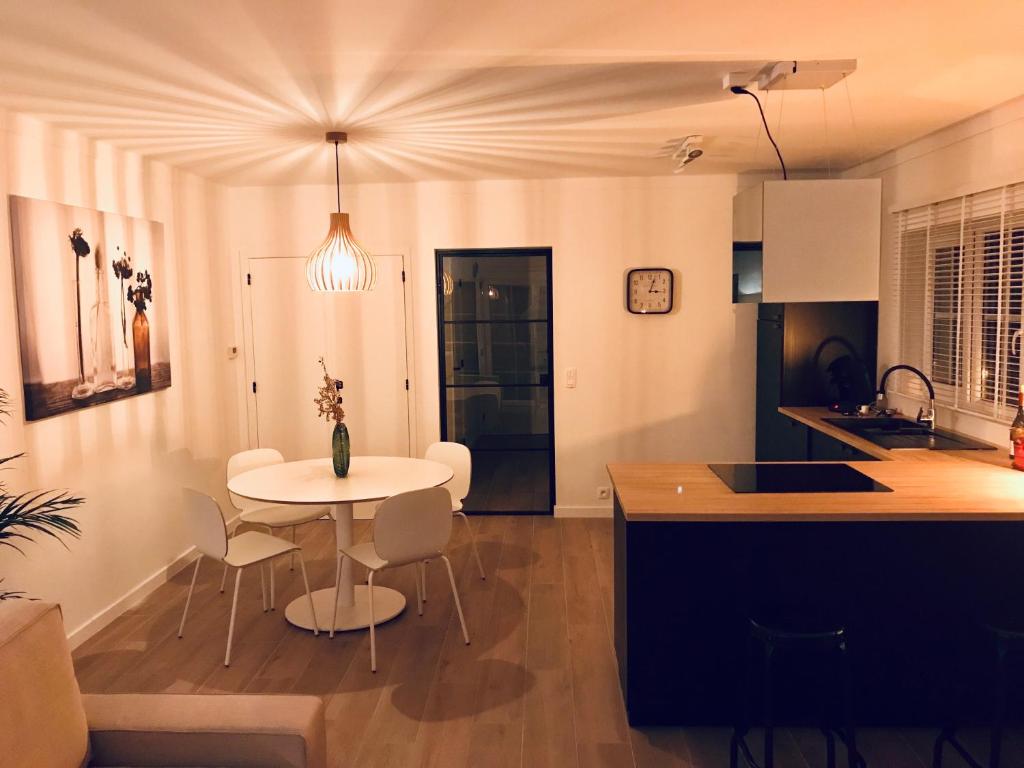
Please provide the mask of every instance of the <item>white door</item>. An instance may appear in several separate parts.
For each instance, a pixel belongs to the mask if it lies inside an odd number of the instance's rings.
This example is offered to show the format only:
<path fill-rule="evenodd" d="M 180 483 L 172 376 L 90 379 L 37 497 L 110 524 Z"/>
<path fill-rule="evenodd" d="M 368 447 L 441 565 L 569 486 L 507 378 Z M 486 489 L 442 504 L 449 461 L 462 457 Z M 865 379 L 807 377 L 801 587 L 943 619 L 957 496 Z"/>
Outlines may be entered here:
<path fill-rule="evenodd" d="M 251 370 L 255 384 L 255 435 L 258 446 L 277 448 L 287 461 L 330 456 L 332 425 L 318 418 L 313 401 L 323 376 L 318 360 L 322 356 L 332 377 L 343 381 L 343 402 L 353 455 L 410 456 L 409 392 L 407 386 L 406 329 L 402 256 L 375 256 L 378 272 L 376 288 L 369 293 L 319 293 L 311 291 L 305 279 L 305 258 L 266 258 L 249 260 L 250 338 Z"/>

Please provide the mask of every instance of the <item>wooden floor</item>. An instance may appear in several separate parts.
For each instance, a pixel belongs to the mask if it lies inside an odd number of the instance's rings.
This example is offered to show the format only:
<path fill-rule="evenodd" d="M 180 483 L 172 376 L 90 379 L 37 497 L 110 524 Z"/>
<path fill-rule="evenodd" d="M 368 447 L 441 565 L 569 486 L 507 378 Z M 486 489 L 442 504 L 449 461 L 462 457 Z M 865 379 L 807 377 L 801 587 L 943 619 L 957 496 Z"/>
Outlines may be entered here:
<path fill-rule="evenodd" d="M 646 767 L 722 768 L 727 765 L 728 732 L 723 729 L 629 729 L 619 692 L 611 635 L 611 522 L 607 520 L 558 520 L 548 517 L 485 517 L 473 519 L 488 578 L 479 580 L 463 529 L 458 524 L 451 551 L 473 644 L 464 646 L 441 563 L 431 565 L 425 616 L 409 610 L 378 631 L 378 674 L 370 674 L 367 632 L 315 637 L 285 624 L 283 606 L 300 593 L 298 573 L 279 565 L 277 612 L 262 613 L 257 573 L 244 578 L 232 667 L 222 667 L 230 597 L 219 593 L 220 569 L 211 563 L 201 572 L 184 640 L 175 636 L 190 573 L 183 573 L 75 651 L 75 666 L 85 692 L 254 692 L 315 694 L 327 704 L 329 753 L 332 766 L 401 766 Z M 864 729 L 858 734 L 869 765 L 887 768 L 926 768 L 934 732 Z M 333 572 L 333 534 L 328 523 L 314 523 L 300 530 L 314 589 L 331 583 Z M 776 764 L 781 768 L 825 765 L 821 741 L 812 731 L 790 730 L 779 733 Z M 411 568 L 385 574 L 380 583 L 402 590 L 415 606 Z M 1024 736 L 1012 733 L 1004 765 L 1024 766 Z M 356 523 L 359 537 L 368 536 L 368 523 Z M 984 744 L 984 734 L 970 733 L 971 744 Z M 964 763 L 953 755 L 946 768 L 962 768 Z"/>
<path fill-rule="evenodd" d="M 473 453 L 471 492 L 464 502 L 464 508 L 469 512 L 497 514 L 530 512 L 551 513 L 550 482 L 550 452 L 541 450 L 508 451 L 498 450 L 480 450 Z"/>

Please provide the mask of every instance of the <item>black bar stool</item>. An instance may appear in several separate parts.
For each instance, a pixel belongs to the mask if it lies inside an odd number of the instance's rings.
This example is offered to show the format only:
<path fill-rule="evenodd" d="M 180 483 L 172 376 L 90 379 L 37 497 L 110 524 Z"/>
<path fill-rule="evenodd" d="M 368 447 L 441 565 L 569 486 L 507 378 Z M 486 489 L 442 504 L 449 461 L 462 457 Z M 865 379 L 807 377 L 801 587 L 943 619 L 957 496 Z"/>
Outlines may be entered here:
<path fill-rule="evenodd" d="M 840 665 L 844 728 L 839 730 L 827 723 L 821 723 L 821 731 L 826 739 L 827 768 L 834 768 L 836 764 L 836 738 L 846 746 L 849 766 L 865 766 L 865 762 L 857 751 L 853 715 L 851 678 L 846 628 L 840 623 L 821 616 L 812 616 L 802 612 L 788 612 L 781 614 L 777 613 L 771 618 L 754 617 L 749 619 L 747 674 L 742 687 L 742 721 L 734 728 L 730 746 L 730 768 L 738 768 L 741 753 L 747 765 L 753 768 L 774 768 L 774 664 L 777 651 L 784 650 L 800 651 L 805 649 L 818 648 L 836 652 Z M 759 766 L 751 752 L 746 738 L 750 728 L 749 682 L 756 645 L 763 647 L 763 671 L 764 764 Z"/>
<path fill-rule="evenodd" d="M 993 716 L 990 743 L 989 764 L 985 765 L 975 758 L 957 737 L 955 726 L 949 726 L 942 728 L 935 742 L 933 753 L 933 768 L 942 768 L 943 748 L 945 744 L 949 744 L 971 768 L 1000 768 L 1002 753 L 1002 745 L 1005 723 L 1008 689 L 1007 674 L 1007 658 L 1012 647 L 1024 647 L 1024 626 L 1015 624 L 999 626 L 987 623 L 986 628 L 993 636 L 995 643 L 995 670 Z"/>

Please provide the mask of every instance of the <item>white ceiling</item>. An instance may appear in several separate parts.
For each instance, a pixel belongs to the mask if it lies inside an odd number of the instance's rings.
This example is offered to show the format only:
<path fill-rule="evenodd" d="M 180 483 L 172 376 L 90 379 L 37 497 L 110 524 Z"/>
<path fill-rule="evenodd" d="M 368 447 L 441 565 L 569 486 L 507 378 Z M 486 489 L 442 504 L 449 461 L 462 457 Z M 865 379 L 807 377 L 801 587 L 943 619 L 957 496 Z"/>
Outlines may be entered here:
<path fill-rule="evenodd" d="M 1019 0 L 848 0 L 734 0 L 726 2 L 583 0 L 384 0 L 360 3 L 323 0 L 0 0 L 0 106 L 37 115 L 46 120 L 233 185 L 333 182 L 331 151 L 321 140 L 326 128 L 348 129 L 351 139 L 343 154 L 344 181 L 666 174 L 672 164 L 654 156 L 664 139 L 702 132 L 705 156 L 687 168 L 686 174 L 773 169 L 776 164 L 751 100 L 721 91 L 721 75 L 780 59 L 857 58 L 859 71 L 827 92 L 764 93 L 768 115 L 790 168 L 844 168 L 1024 93 L 1024 3 Z"/>

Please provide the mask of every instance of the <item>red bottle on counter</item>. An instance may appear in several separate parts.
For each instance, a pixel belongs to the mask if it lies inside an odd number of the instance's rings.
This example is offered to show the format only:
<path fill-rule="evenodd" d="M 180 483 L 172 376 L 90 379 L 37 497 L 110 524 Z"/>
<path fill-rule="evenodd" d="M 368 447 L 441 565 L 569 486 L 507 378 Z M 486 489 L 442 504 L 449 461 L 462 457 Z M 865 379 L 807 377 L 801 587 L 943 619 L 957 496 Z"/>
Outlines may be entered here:
<path fill-rule="evenodd" d="M 1024 390 L 1018 391 L 1018 407 L 1016 415 L 1010 429 L 1010 442 L 1012 465 L 1014 469 L 1024 471 Z"/>

